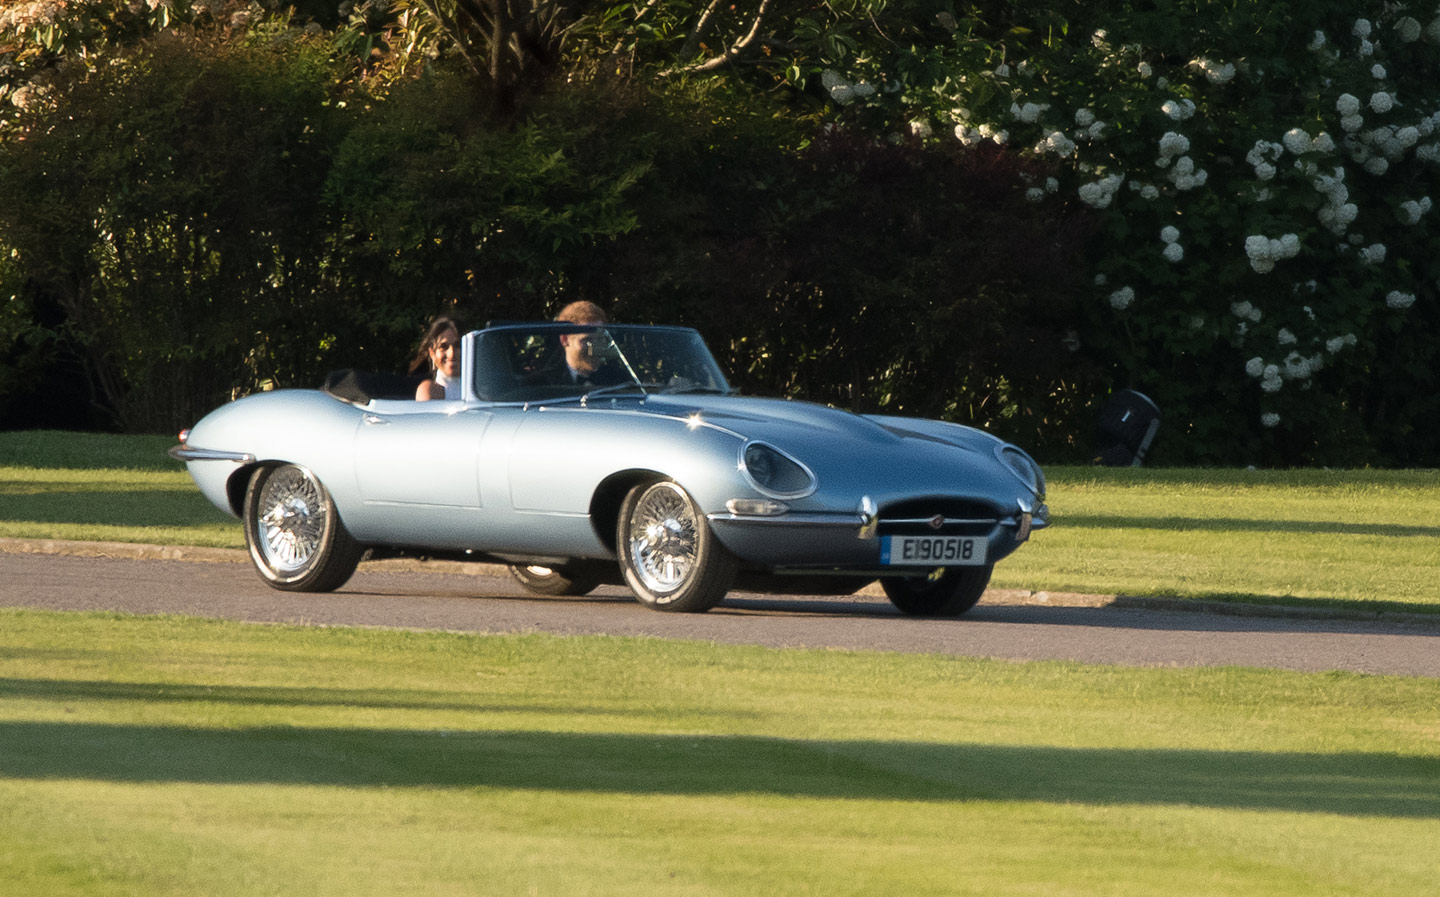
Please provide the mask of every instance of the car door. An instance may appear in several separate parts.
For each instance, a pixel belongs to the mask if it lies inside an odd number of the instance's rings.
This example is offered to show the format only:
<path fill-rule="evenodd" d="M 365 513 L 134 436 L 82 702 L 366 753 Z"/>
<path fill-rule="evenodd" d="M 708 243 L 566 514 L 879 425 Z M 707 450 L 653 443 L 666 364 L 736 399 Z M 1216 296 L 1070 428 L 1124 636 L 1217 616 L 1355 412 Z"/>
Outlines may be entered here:
<path fill-rule="evenodd" d="M 484 509 L 480 488 L 479 451 L 493 414 L 485 408 L 467 408 L 457 402 L 373 402 L 358 426 L 355 444 L 357 488 L 362 500 L 368 537 L 394 543 L 443 547 L 469 547 L 475 543 Z"/>

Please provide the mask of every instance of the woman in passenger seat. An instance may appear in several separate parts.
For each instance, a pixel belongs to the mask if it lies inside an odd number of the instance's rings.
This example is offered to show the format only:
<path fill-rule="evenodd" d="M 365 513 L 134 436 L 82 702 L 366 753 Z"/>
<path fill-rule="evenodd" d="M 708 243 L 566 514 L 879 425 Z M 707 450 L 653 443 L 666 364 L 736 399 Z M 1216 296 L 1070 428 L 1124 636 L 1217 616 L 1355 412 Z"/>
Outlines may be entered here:
<path fill-rule="evenodd" d="M 432 377 L 419 384 L 415 397 L 418 401 L 435 400 L 448 398 L 461 399 L 459 379 L 460 357 L 460 334 L 458 325 L 451 317 L 439 316 L 432 320 L 410 366 L 410 373 L 422 371 L 428 364 Z"/>

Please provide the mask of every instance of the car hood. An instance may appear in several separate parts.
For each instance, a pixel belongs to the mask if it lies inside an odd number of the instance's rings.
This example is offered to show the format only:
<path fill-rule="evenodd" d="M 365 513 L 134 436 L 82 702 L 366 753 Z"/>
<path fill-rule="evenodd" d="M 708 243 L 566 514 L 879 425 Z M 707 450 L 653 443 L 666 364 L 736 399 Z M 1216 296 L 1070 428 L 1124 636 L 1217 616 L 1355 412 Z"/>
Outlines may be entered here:
<path fill-rule="evenodd" d="M 688 418 L 698 415 L 704 423 L 730 430 L 747 439 L 776 439 L 791 435 L 808 440 L 831 438 L 869 444 L 875 447 L 895 446 L 913 440 L 933 442 L 990 454 L 999 440 L 987 433 L 968 427 L 925 419 L 859 414 L 809 402 L 756 397 L 699 395 L 669 396 L 663 394 L 645 398 L 642 409 L 651 413 Z"/>

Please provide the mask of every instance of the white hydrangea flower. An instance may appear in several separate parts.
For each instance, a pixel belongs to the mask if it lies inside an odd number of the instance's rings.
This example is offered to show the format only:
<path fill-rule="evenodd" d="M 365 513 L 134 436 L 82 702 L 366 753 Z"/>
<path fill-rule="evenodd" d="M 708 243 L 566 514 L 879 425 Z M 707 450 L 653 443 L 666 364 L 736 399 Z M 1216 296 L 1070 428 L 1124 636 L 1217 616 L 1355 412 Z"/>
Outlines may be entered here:
<path fill-rule="evenodd" d="M 1149 63 L 1142 61 L 1137 66 L 1137 71 L 1141 78 L 1146 79 L 1150 78 L 1153 74 L 1153 69 Z"/>
<path fill-rule="evenodd" d="M 1140 192 L 1141 197 L 1146 200 L 1156 200 L 1160 195 L 1158 187 L 1153 184 L 1146 184 L 1141 187 Z"/>
<path fill-rule="evenodd" d="M 1166 90 L 1171 85 L 1167 77 L 1162 76 L 1156 79 L 1156 88 L 1159 90 Z"/>
<path fill-rule="evenodd" d="M 1260 356 L 1256 356 L 1247 361 L 1245 366 L 1245 370 L 1248 376 L 1258 379 L 1262 376 L 1264 369 L 1264 362 Z"/>
<path fill-rule="evenodd" d="M 1326 132 L 1323 131 L 1314 138 L 1311 147 L 1312 151 L 1324 154 L 1334 153 L 1336 149 L 1336 145 L 1333 138 Z"/>
<path fill-rule="evenodd" d="M 842 76 L 834 70 L 825 70 L 821 76 L 821 83 L 834 101 L 842 105 L 847 105 L 854 100 L 856 95 L 853 86 Z"/>
<path fill-rule="evenodd" d="M 1177 243 L 1170 243 L 1165 246 L 1162 254 L 1167 261 L 1173 264 L 1182 261 L 1184 257 L 1184 250 L 1181 244 Z"/>
<path fill-rule="evenodd" d="M 1107 276 L 1103 273 L 1097 273 L 1094 279 L 1094 284 L 1097 286 L 1105 286 L 1108 282 Z"/>
<path fill-rule="evenodd" d="M 1062 157 L 1067 157 L 1073 154 L 1076 149 L 1075 143 L 1061 131 L 1051 131 L 1035 148 L 1037 153 L 1053 152 Z"/>
<path fill-rule="evenodd" d="M 1263 378 L 1260 385 L 1263 392 L 1272 394 L 1278 392 L 1283 386 L 1283 380 L 1279 377 L 1277 372 L 1276 376 L 1267 376 Z"/>
<path fill-rule="evenodd" d="M 1343 337 L 1346 346 L 1351 347 L 1355 346 L 1358 341 L 1356 335 L 1352 332 L 1346 334 L 1344 338 Z"/>
<path fill-rule="evenodd" d="M 1283 137 L 1283 143 L 1286 149 L 1297 156 L 1310 151 L 1314 142 L 1307 132 L 1299 128 L 1291 128 Z"/>
<path fill-rule="evenodd" d="M 1387 306 L 1393 309 L 1402 310 L 1407 309 L 1414 304 L 1416 298 L 1414 294 L 1395 290 L 1387 294 L 1386 299 Z"/>
<path fill-rule="evenodd" d="M 1177 227 L 1168 225 L 1161 230 L 1160 239 L 1167 244 L 1173 244 L 1179 239 L 1180 233 Z"/>
<path fill-rule="evenodd" d="M 1027 188 L 1026 195 L 1027 200 L 1031 202 L 1039 202 L 1043 200 L 1046 194 L 1042 188 L 1036 187 Z"/>
<path fill-rule="evenodd" d="M 1372 24 L 1369 20 L 1362 18 L 1358 18 L 1354 24 L 1352 30 L 1353 35 L 1360 38 L 1368 38 L 1372 31 Z"/>
<path fill-rule="evenodd" d="M 1047 193 L 1054 193 L 1059 190 L 1060 184 L 1057 178 L 1052 176 L 1046 178 L 1045 187 Z"/>
<path fill-rule="evenodd" d="M 1233 80 L 1236 74 L 1236 69 L 1233 63 L 1227 63 L 1221 64 L 1205 58 L 1200 58 L 1191 61 L 1190 66 L 1202 72 L 1209 81 L 1214 84 L 1223 84 Z"/>
<path fill-rule="evenodd" d="M 1030 101 L 1022 105 L 1012 103 L 1011 114 L 1023 123 L 1032 124 L 1038 122 L 1042 114 L 1050 108 L 1050 104 L 1037 104 Z"/>
<path fill-rule="evenodd" d="M 1335 354 L 1345 347 L 1345 341 L 1343 337 L 1334 337 L 1327 340 L 1325 344 L 1326 348 L 1331 354 Z"/>
<path fill-rule="evenodd" d="M 1402 43 L 1411 43 L 1419 40 L 1423 32 L 1422 27 L 1418 20 L 1410 16 L 1404 16 L 1397 20 L 1393 27 Z"/>
<path fill-rule="evenodd" d="M 1384 262 L 1387 255 L 1388 250 L 1386 245 L 1382 243 L 1376 243 L 1361 249 L 1358 254 L 1363 264 L 1379 264 Z"/>
<path fill-rule="evenodd" d="M 1396 216 L 1404 223 L 1410 225 L 1417 224 L 1421 218 L 1429 209 L 1429 198 L 1425 197 L 1423 201 L 1409 200 L 1402 202 Z"/>
<path fill-rule="evenodd" d="M 1133 288 L 1126 286 L 1112 292 L 1109 297 L 1109 304 L 1116 310 L 1123 310 L 1129 307 L 1134 300 L 1135 296 Z"/>
<path fill-rule="evenodd" d="M 1364 125 L 1364 118 L 1360 114 L 1342 115 L 1341 122 L 1342 129 L 1348 133 L 1352 133 L 1361 129 Z"/>
<path fill-rule="evenodd" d="M 1277 335 L 1277 341 L 1279 345 L 1292 345 L 1296 344 L 1298 340 L 1294 333 L 1287 328 L 1282 328 Z"/>
<path fill-rule="evenodd" d="M 1177 121 L 1186 120 L 1194 115 L 1196 107 L 1193 101 L 1184 98 L 1176 100 L 1168 100 L 1162 103 L 1161 111 L 1171 119 Z"/>
<path fill-rule="evenodd" d="M 1191 146 L 1188 137 L 1173 131 L 1169 131 L 1162 136 L 1159 142 L 1159 148 L 1162 158 L 1168 159 L 1186 153 Z"/>
<path fill-rule="evenodd" d="M 1089 125 L 1084 134 L 1092 141 L 1103 139 L 1107 123 L 1097 120 Z"/>
<path fill-rule="evenodd" d="M 1388 170 L 1389 166 L 1389 162 L 1384 156 L 1373 156 L 1364 163 L 1365 170 L 1370 174 L 1376 176 L 1383 176 Z"/>
<path fill-rule="evenodd" d="M 1274 428 L 1279 424 L 1281 417 L 1277 412 L 1263 412 L 1260 417 L 1260 421 L 1263 426 L 1267 428 Z"/>
<path fill-rule="evenodd" d="M 1384 65 L 1377 63 L 1371 66 L 1371 76 L 1377 80 L 1387 78 L 1387 71 Z"/>
<path fill-rule="evenodd" d="M 931 125 L 927 120 L 912 120 L 909 124 L 910 135 L 924 139 L 931 137 L 933 132 Z"/>
<path fill-rule="evenodd" d="M 1009 65 L 1002 62 L 996 66 L 992 73 L 997 79 L 1006 79 L 1010 77 L 1011 71 Z"/>
<path fill-rule="evenodd" d="M 1348 93 L 1344 93 L 1336 100 L 1336 109 L 1342 116 L 1347 115 L 1353 115 L 1359 112 L 1361 105 L 1360 100 L 1355 96 Z"/>
<path fill-rule="evenodd" d="M 1433 43 L 1440 43 L 1440 16 L 1438 16 L 1425 27 L 1425 37 Z"/>
<path fill-rule="evenodd" d="M 1284 369 L 1283 374 L 1286 379 L 1301 380 L 1309 378 L 1312 373 L 1312 367 L 1309 360 L 1296 351 L 1291 351 L 1284 360 Z"/>
<path fill-rule="evenodd" d="M 1249 301 L 1242 301 L 1231 304 L 1231 310 L 1232 314 L 1239 318 L 1244 319 L 1248 318 L 1254 307 Z"/>
<path fill-rule="evenodd" d="M 1096 121 L 1096 116 L 1092 109 L 1086 108 L 1077 109 L 1074 115 L 1074 119 L 1077 126 L 1083 128 L 1087 128 Z"/>
<path fill-rule="evenodd" d="M 1306 47 L 1311 51 L 1318 51 L 1325 47 L 1327 40 L 1325 33 L 1320 30 L 1314 31 L 1310 42 Z"/>
<path fill-rule="evenodd" d="M 1383 114 L 1392 110 L 1396 104 L 1393 95 L 1383 91 L 1378 91 L 1372 94 L 1369 103 L 1370 108 L 1375 112 L 1379 114 Z"/>
<path fill-rule="evenodd" d="M 1362 39 L 1359 43 L 1357 49 L 1357 55 L 1363 58 L 1372 56 L 1374 52 L 1375 46 L 1372 42 L 1367 39 Z"/>
<path fill-rule="evenodd" d="M 1258 179 L 1262 181 L 1269 181 L 1275 177 L 1277 170 L 1274 165 L 1267 162 L 1260 162 L 1255 167 L 1255 174 Z"/>

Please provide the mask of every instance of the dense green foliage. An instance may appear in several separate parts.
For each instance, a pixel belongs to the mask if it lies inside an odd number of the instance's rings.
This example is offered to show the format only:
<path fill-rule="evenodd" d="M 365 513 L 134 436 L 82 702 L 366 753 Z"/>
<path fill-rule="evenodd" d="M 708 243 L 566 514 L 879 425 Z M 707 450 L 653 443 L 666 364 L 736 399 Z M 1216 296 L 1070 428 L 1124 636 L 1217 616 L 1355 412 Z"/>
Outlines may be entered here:
<path fill-rule="evenodd" d="M 280 5 L 174 0 L 130 5 L 90 0 L 49 24 L 0 22 L 16 39 L 0 78 L 12 101 L 0 148 L 0 396 L 12 395 L 65 345 L 82 353 L 101 402 L 129 429 L 170 429 L 238 390 L 313 382 L 331 366 L 399 367 L 428 313 L 454 311 L 467 321 L 545 315 L 568 299 L 592 298 L 623 318 L 699 325 L 744 389 L 979 423 L 1055 459 L 1088 459 L 1092 401 L 1114 386 L 1133 386 L 1156 398 L 1167 417 L 1155 460 L 1212 463 L 1435 464 L 1440 457 L 1440 307 L 1429 197 L 1440 152 L 1440 21 L 1433 10 L 1386 4 L 1118 0 L 962 7 L 940 0 L 856 0 L 811 4 L 472 0 Z"/>

